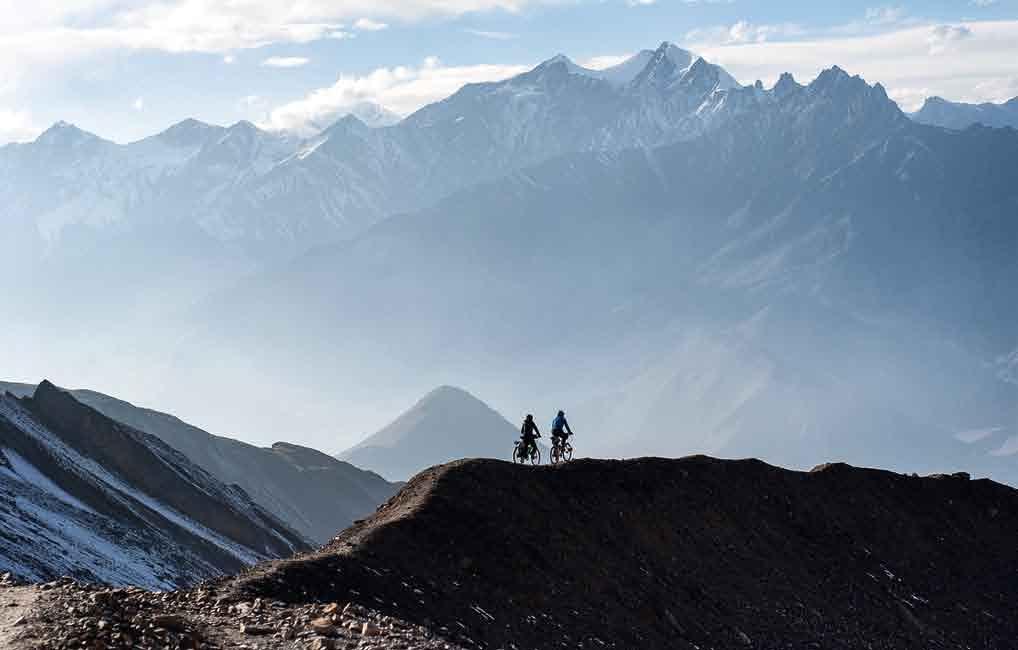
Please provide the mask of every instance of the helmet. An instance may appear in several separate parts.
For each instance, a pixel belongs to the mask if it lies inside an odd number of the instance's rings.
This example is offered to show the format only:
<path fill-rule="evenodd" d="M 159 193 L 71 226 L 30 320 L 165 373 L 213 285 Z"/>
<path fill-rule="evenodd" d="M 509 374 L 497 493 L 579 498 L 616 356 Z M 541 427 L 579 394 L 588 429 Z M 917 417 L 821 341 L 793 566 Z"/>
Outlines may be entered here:
<path fill-rule="evenodd" d="M 565 415 L 564 411 L 560 410 L 558 412 L 558 416 L 560 416 L 560 417 Z"/>
<path fill-rule="evenodd" d="M 532 421 L 534 416 L 531 414 L 527 414 L 525 418 L 526 421 Z"/>

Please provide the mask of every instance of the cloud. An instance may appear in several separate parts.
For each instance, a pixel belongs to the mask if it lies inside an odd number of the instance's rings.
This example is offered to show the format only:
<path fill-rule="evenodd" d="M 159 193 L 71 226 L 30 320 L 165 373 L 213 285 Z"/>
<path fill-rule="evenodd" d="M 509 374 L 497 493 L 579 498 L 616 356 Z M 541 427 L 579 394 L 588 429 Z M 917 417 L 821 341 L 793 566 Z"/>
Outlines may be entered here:
<path fill-rule="evenodd" d="M 993 427 L 991 428 L 974 429 L 959 432 L 954 435 L 954 438 L 964 443 L 971 444 L 981 441 L 994 435 L 1002 430 L 1000 427 Z"/>
<path fill-rule="evenodd" d="M 620 64 L 631 58 L 634 54 L 630 53 L 621 55 L 604 55 L 592 57 L 579 62 L 579 66 L 593 70 L 603 70 Z"/>
<path fill-rule="evenodd" d="M 315 90 L 299 100 L 282 105 L 271 111 L 262 126 L 273 130 L 289 130 L 304 134 L 315 130 L 335 117 L 344 114 L 357 105 L 369 102 L 381 105 L 401 115 L 407 115 L 425 105 L 447 97 L 469 83 L 504 79 L 526 71 L 529 66 L 484 64 L 464 66 L 445 66 L 435 57 L 429 57 L 419 66 L 401 66 L 377 69 L 364 76 L 342 76 L 331 86 Z"/>
<path fill-rule="evenodd" d="M 285 68 L 292 68 L 306 66 L 310 61 L 310 59 L 305 57 L 269 57 L 263 61 L 261 65 L 266 67 Z"/>
<path fill-rule="evenodd" d="M 65 66 L 69 60 L 84 64 L 90 57 L 118 51 L 160 51 L 174 53 L 206 53 L 230 56 L 237 50 L 258 48 L 273 44 L 301 44 L 329 38 L 350 38 L 343 26 L 350 22 L 366 31 L 390 21 L 407 22 L 498 10 L 513 13 L 542 4 L 558 4 L 569 0 L 303 0 L 299 2 L 270 2 L 260 0 L 59 0 L 18 3 L 17 11 L 0 12 L 0 96 L 35 75 L 40 68 Z"/>
<path fill-rule="evenodd" d="M 223 56 L 223 62 L 226 64 L 232 64 L 236 62 L 236 58 L 233 54 L 228 54 Z"/>
<path fill-rule="evenodd" d="M 690 46 L 708 59 L 723 66 L 744 83 L 760 79 L 769 84 L 774 82 L 783 71 L 791 72 L 802 81 L 812 79 L 822 70 L 836 64 L 874 83 L 880 81 L 905 110 L 916 110 L 928 95 L 938 95 L 957 101 L 976 102 L 1002 99 L 991 95 L 990 89 L 1006 89 L 1018 73 L 1018 21 L 978 21 L 954 25 L 907 25 L 873 34 L 854 35 L 834 34 L 808 35 L 791 40 L 775 38 L 762 41 L 690 42 Z"/>
<path fill-rule="evenodd" d="M 518 35 L 514 33 L 498 31 L 492 31 L 472 29 L 465 29 L 464 32 L 484 38 L 495 40 L 510 40 L 518 38 Z"/>
<path fill-rule="evenodd" d="M 354 27 L 359 30 L 364 31 L 381 31 L 386 29 L 390 26 L 385 23 L 376 21 L 368 18 L 360 18 L 355 22 Z"/>
<path fill-rule="evenodd" d="M 1018 455 L 1018 436 L 1011 436 L 997 449 L 991 452 L 991 456 L 1002 457 L 1013 456 Z"/>
<path fill-rule="evenodd" d="M 30 114 L 26 111 L 11 110 L 0 108 L 0 142 L 21 142 L 33 140 L 42 130 L 33 123 Z"/>
<path fill-rule="evenodd" d="M 970 38 L 973 35 L 971 29 L 963 25 L 938 25 L 931 28 L 928 38 L 929 50 L 931 54 L 939 54 L 949 50 L 952 43 Z"/>
<path fill-rule="evenodd" d="M 807 31 L 801 26 L 793 23 L 773 24 L 754 24 L 747 21 L 739 21 L 731 25 L 694 29 L 686 34 L 687 41 L 705 44 L 723 45 L 741 43 L 756 43 L 763 42 L 776 38 L 789 38 L 803 35 Z"/>
<path fill-rule="evenodd" d="M 144 98 L 139 97 L 134 100 L 132 106 L 136 111 L 140 111 L 144 110 L 145 105 Z"/>
<path fill-rule="evenodd" d="M 882 25 L 897 23 L 904 19 L 907 14 L 906 10 L 902 7 L 898 6 L 885 6 L 879 7 L 867 8 L 865 18 L 868 23 Z"/>

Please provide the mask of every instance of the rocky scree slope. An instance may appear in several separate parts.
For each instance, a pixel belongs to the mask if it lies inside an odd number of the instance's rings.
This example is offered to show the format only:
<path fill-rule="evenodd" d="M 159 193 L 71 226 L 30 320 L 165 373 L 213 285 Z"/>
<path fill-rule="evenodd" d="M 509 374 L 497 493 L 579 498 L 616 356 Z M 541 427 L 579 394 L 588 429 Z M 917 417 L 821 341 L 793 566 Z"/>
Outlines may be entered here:
<path fill-rule="evenodd" d="M 67 574 L 85 581 L 165 589 L 193 584 L 268 558 L 286 556 L 309 547 L 303 538 L 256 504 L 239 488 L 225 485 L 156 438 L 108 418 L 48 382 L 41 383 L 32 397 L 19 399 L 8 393 L 0 397 L 0 567 L 24 580 L 40 581 Z"/>
<path fill-rule="evenodd" d="M 752 461 L 725 461 L 692 456 L 681 460 L 579 461 L 560 467 L 523 468 L 496 461 L 462 461 L 420 473 L 372 518 L 353 527 L 317 553 L 262 565 L 222 587 L 231 599 L 272 599 L 289 603 L 353 601 L 425 626 L 466 647 L 765 648 L 1007 648 L 1018 638 L 1018 545 L 1018 491 L 987 480 L 969 480 L 967 474 L 918 478 L 834 463 L 803 474 Z"/>

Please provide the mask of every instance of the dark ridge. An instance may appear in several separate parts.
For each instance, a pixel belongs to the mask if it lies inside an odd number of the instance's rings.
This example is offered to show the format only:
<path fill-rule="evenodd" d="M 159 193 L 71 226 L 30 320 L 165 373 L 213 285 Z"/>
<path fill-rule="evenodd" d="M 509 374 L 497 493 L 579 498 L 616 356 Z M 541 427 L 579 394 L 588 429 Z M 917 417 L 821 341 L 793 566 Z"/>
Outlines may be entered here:
<path fill-rule="evenodd" d="M 613 647 L 618 648 L 1013 648 L 1018 634 L 1018 491 L 987 480 L 970 480 L 964 475 L 920 478 L 832 463 L 807 473 L 780 469 L 755 460 L 729 461 L 691 456 L 683 459 L 581 460 L 562 467 L 520 467 L 497 461 L 461 461 L 422 472 L 372 517 L 350 528 L 317 553 L 262 565 L 222 586 L 229 598 L 263 597 L 291 602 L 357 602 L 421 624 L 465 646 L 499 648 Z"/>

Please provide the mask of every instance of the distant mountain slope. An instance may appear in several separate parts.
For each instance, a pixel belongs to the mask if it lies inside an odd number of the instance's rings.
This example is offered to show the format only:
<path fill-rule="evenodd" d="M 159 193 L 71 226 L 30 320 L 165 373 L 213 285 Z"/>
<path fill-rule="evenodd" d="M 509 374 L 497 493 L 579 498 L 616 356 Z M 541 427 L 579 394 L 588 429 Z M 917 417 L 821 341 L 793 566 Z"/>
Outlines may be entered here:
<path fill-rule="evenodd" d="M 566 152 L 660 144 L 699 130 L 698 108 L 713 96 L 739 87 L 729 73 L 667 42 L 605 72 L 587 71 L 560 55 L 511 80 L 471 85 L 401 121 L 377 106 L 364 105 L 306 138 L 262 130 L 247 121 L 223 128 L 189 119 L 142 141 L 119 145 L 60 121 L 33 142 L 0 147 L 0 199 L 10 206 L 9 223 L 37 232 L 22 245 L 38 253 L 78 253 L 83 245 L 107 247 L 107 240 L 128 238 L 151 245 L 170 232 L 186 233 L 195 252 L 206 246 L 214 261 L 241 250 L 256 261 L 280 260 L 317 243 L 346 239 L 393 212 L 425 207 L 450 192 Z"/>
<path fill-rule="evenodd" d="M 920 110 L 911 114 L 912 119 L 920 123 L 960 130 L 978 124 L 989 127 L 1009 127 L 1018 128 L 1018 98 L 999 104 L 990 103 L 974 104 L 948 101 L 939 97 L 932 97 L 927 99 Z"/>
<path fill-rule="evenodd" d="M 405 480 L 427 467 L 444 463 L 456 458 L 509 458 L 514 439 L 519 436 L 518 430 L 501 415 L 467 392 L 457 388 L 445 386 L 428 393 L 410 409 L 380 431 L 338 456 L 359 466 L 374 470 L 392 480 Z"/>
<path fill-rule="evenodd" d="M 973 481 L 964 475 L 921 478 L 836 464 L 796 473 L 752 460 L 730 461 L 692 456 L 684 459 L 578 460 L 561 467 L 524 468 L 497 461 L 462 461 L 422 473 L 373 517 L 347 531 L 327 548 L 297 559 L 267 563 L 226 585 L 227 597 L 302 603 L 351 602 L 425 627 L 456 647 L 553 649 L 565 647 L 630 648 L 917 648 L 1012 647 L 1018 628 L 1013 612 L 1018 593 L 1013 571 L 1018 564 L 1018 491 L 987 480 Z"/>
<path fill-rule="evenodd" d="M 1016 348 L 1013 286 L 1018 274 L 1018 169 L 1006 162 L 1018 156 L 1018 131 L 983 129 L 948 131 L 911 122 L 880 88 L 832 67 L 806 87 L 785 76 L 771 89 L 744 88 L 717 97 L 716 111 L 733 110 L 724 127 L 697 139 L 648 150 L 570 154 L 455 194 L 427 211 L 390 218 L 348 244 L 315 250 L 281 271 L 210 303 L 211 326 L 179 359 L 201 370 L 208 350 L 241 356 L 235 333 L 252 321 L 260 326 L 243 347 L 286 350 L 286 357 L 263 357 L 267 369 L 292 375 L 324 355 L 361 369 L 355 378 L 329 376 L 330 385 L 360 390 L 372 379 L 379 390 L 399 390 L 408 365 L 423 373 L 486 378 L 510 404 L 566 405 L 594 454 L 686 453 L 753 455 L 801 467 L 835 456 L 860 464 L 899 463 L 902 470 L 939 471 L 967 467 L 1018 482 L 1013 440 L 1018 434 L 1018 385 L 1007 380 L 1006 361 Z M 317 345 L 305 351 L 287 347 L 294 320 Z M 985 429 L 982 439 L 965 433 Z"/>
<path fill-rule="evenodd" d="M 252 502 L 243 491 L 223 484 L 154 437 L 109 419 L 46 381 L 28 398 L 0 395 L 0 507 L 4 512 L 0 524 L 0 569 L 27 580 L 46 580 L 69 574 L 80 579 L 123 585 L 133 584 L 157 588 L 183 586 L 238 569 L 266 558 L 289 555 L 307 547 L 302 538 Z"/>
<path fill-rule="evenodd" d="M 369 514 L 399 488 L 371 472 L 365 471 L 315 450 L 281 442 L 265 449 L 227 438 L 212 435 L 175 417 L 149 409 L 140 408 L 118 399 L 92 391 L 71 391 L 75 398 L 113 419 L 155 436 L 224 483 L 240 487 L 258 504 L 310 540 L 323 544 L 357 519 Z M 29 385 L 0 383 L 0 392 L 7 390 L 20 395 L 30 394 L 34 389 Z"/>

